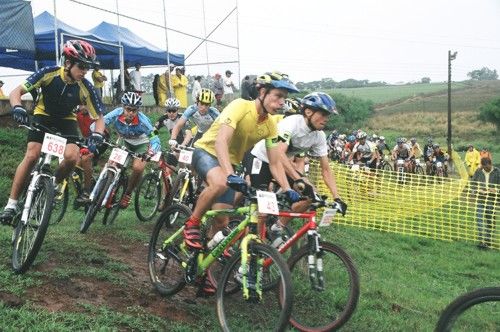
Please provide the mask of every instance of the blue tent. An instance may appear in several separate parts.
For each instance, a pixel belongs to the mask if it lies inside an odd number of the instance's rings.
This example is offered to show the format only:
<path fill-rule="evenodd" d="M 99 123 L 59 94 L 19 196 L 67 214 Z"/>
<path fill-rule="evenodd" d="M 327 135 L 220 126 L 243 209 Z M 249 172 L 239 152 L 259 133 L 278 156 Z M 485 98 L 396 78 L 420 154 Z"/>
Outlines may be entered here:
<path fill-rule="evenodd" d="M 129 61 L 131 65 L 137 62 L 144 66 L 151 65 L 167 65 L 167 52 L 160 49 L 139 37 L 126 28 L 115 25 L 105 22 L 101 22 L 101 23 L 89 31 L 89 32 L 106 41 L 117 44 L 119 40 L 124 48 L 124 59 Z M 119 59 L 116 57 L 111 57 L 106 55 L 99 58 L 104 68 L 119 68 Z M 170 63 L 177 65 L 184 65 L 184 55 L 180 54 L 174 54 L 170 53 L 169 56 Z"/>
<path fill-rule="evenodd" d="M 34 18 L 34 23 L 35 43 L 36 49 L 35 54 L 17 53 L 8 53 L 0 48 L 0 67 L 7 67 L 31 71 L 35 70 L 35 60 L 39 61 L 39 67 L 51 65 L 55 65 L 55 53 L 54 16 L 45 11 Z M 93 40 L 98 42 L 91 42 L 95 48 L 98 60 L 101 62 L 103 69 L 119 69 L 119 47 L 106 44 L 118 44 L 118 38 L 114 37 L 118 30 L 117 26 L 103 22 L 99 25 L 90 31 L 85 31 L 77 29 L 57 19 L 58 36 L 64 33 L 64 41 L 71 39 L 79 38 Z M 124 58 L 132 63 L 139 62 L 144 65 L 166 65 L 167 61 L 166 56 L 167 53 L 157 48 L 143 40 L 133 34 L 127 28 L 121 28 L 122 40 L 122 45 L 124 49 Z M 184 65 L 184 55 L 170 54 L 170 62 L 179 65 Z M 97 32 L 95 35 L 93 30 Z"/>
<path fill-rule="evenodd" d="M 34 33 L 32 12 L 30 2 L 18 0 L 14 1 L 2 1 L 0 4 L 0 66 L 7 66 L 12 63 L 23 67 L 28 66 L 33 63 L 33 60 L 26 60 L 34 57 L 35 51 Z"/>

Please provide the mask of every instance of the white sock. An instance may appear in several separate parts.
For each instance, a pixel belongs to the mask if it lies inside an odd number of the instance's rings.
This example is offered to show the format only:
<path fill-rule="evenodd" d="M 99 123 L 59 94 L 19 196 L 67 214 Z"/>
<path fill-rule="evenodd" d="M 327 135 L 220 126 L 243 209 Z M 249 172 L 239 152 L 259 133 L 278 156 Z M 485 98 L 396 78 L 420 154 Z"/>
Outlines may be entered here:
<path fill-rule="evenodd" d="M 10 198 L 9 197 L 8 202 L 6 206 L 5 209 L 11 208 L 13 209 L 17 209 L 17 206 L 18 200 L 16 200 Z"/>

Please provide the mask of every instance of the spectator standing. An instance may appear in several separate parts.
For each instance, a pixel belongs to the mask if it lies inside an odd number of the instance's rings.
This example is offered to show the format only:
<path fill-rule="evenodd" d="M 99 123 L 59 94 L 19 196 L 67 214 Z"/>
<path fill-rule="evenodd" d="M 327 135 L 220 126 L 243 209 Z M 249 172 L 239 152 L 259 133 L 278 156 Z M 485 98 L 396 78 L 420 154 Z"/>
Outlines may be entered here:
<path fill-rule="evenodd" d="M 201 84 L 201 76 L 196 76 L 194 82 L 193 81 L 192 98 L 194 103 L 196 102 L 198 94 L 200 93 L 202 89 Z"/>
<path fill-rule="evenodd" d="M 488 148 L 484 147 L 480 152 L 480 157 L 481 159 L 486 158 L 490 159 L 491 161 L 492 159 L 492 155 L 490 151 L 489 152 Z"/>
<path fill-rule="evenodd" d="M 481 249 L 488 249 L 493 242 L 492 235 L 495 234 L 495 203 L 498 202 L 498 189 L 500 185 L 500 170 L 492 165 L 492 162 L 490 158 L 481 158 L 481 168 L 477 169 L 472 179 L 472 186 L 477 192 L 476 220 L 478 229 L 478 238 L 479 242 L 478 247 Z"/>
<path fill-rule="evenodd" d="M 92 77 L 94 88 L 99 98 L 102 100 L 103 94 L 103 92 L 104 82 L 107 81 L 107 77 L 102 73 L 100 71 L 100 66 L 96 65 L 92 73 Z"/>
<path fill-rule="evenodd" d="M 245 99 L 246 100 L 252 100 L 255 98 L 252 98 L 251 93 L 251 87 L 252 85 L 250 81 L 250 76 L 248 75 L 246 75 L 241 85 L 241 98 Z"/>
<path fill-rule="evenodd" d="M 222 100 L 224 93 L 224 87 L 222 82 L 221 81 L 221 75 L 217 72 L 214 76 L 214 80 L 213 87 L 212 89 L 215 95 L 216 101 L 216 107 L 220 109 L 222 105 Z"/>
<path fill-rule="evenodd" d="M 172 83 L 172 87 L 174 91 L 175 98 L 179 100 L 181 109 L 182 108 L 187 108 L 188 103 L 187 100 L 187 89 L 188 81 L 187 77 L 183 74 L 183 71 L 181 67 L 176 67 L 175 70 L 175 74 L 171 78 Z"/>
<path fill-rule="evenodd" d="M 157 88 L 158 100 L 158 105 L 160 106 L 164 106 L 167 99 L 168 98 L 169 98 L 171 94 L 170 89 L 170 72 L 168 68 L 163 74 L 159 76 Z"/>
<path fill-rule="evenodd" d="M 224 98 L 227 103 L 230 103 L 234 98 L 233 96 L 236 89 L 233 82 L 231 78 L 232 73 L 230 70 L 226 70 L 224 79 L 223 80 L 224 94 Z"/>
<path fill-rule="evenodd" d="M 0 98 L 6 98 L 6 96 L 5 96 L 3 91 L 2 88 L 4 84 L 4 82 L 0 80 Z"/>
<path fill-rule="evenodd" d="M 121 97 L 123 93 L 129 91 L 133 90 L 133 88 L 131 84 L 131 78 L 128 69 L 130 66 L 128 61 L 125 61 L 124 66 L 124 81 L 125 91 L 122 91 L 121 86 L 121 74 L 119 75 L 118 76 L 117 80 L 114 85 L 116 89 L 115 100 L 115 104 L 120 104 L 121 102 Z"/>
<path fill-rule="evenodd" d="M 159 106 L 158 86 L 158 83 L 160 76 L 159 74 L 155 74 L 154 77 L 152 85 L 153 95 L 155 101 L 155 105 L 158 106 Z"/>
<path fill-rule="evenodd" d="M 141 65 L 138 61 L 136 64 L 135 62 L 135 70 L 131 72 L 130 76 L 131 78 L 131 83 L 135 92 L 140 92 L 142 91 L 141 86 L 142 80 L 142 76 L 140 71 Z"/>
<path fill-rule="evenodd" d="M 469 144 L 468 147 L 467 151 L 465 155 L 465 162 L 466 164 L 469 177 L 472 177 L 478 168 L 480 164 L 480 159 L 481 159 L 479 151 L 478 151 L 474 148 L 472 144 Z"/>

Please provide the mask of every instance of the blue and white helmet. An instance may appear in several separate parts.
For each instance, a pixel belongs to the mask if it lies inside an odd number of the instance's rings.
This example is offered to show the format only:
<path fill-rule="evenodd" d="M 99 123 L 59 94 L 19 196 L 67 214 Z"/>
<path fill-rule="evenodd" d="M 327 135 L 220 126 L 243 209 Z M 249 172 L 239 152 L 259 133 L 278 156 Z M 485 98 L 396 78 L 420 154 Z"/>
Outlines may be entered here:
<path fill-rule="evenodd" d="M 314 110 L 319 110 L 331 114 L 338 114 L 338 113 L 335 107 L 336 105 L 335 101 L 327 94 L 322 92 L 314 92 L 305 96 L 301 101 L 303 108 L 310 108 Z"/>
<path fill-rule="evenodd" d="M 121 103 L 125 106 L 139 107 L 142 106 L 142 97 L 138 93 L 132 92 L 128 92 L 124 93 L 121 99 Z"/>

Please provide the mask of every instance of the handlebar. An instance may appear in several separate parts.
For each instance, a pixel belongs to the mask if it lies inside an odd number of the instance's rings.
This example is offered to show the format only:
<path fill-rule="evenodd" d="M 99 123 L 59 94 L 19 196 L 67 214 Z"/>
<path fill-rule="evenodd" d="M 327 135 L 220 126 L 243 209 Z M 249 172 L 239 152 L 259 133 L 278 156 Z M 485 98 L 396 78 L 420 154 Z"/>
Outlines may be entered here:
<path fill-rule="evenodd" d="M 47 127 L 41 124 L 32 121 L 31 125 L 24 125 L 22 124 L 18 126 L 29 130 L 48 133 L 51 134 L 55 135 L 60 136 L 67 139 L 71 139 L 73 143 L 77 145 L 82 148 L 88 148 L 85 144 L 85 139 L 79 136 L 75 135 L 63 135 L 52 128 Z"/>

